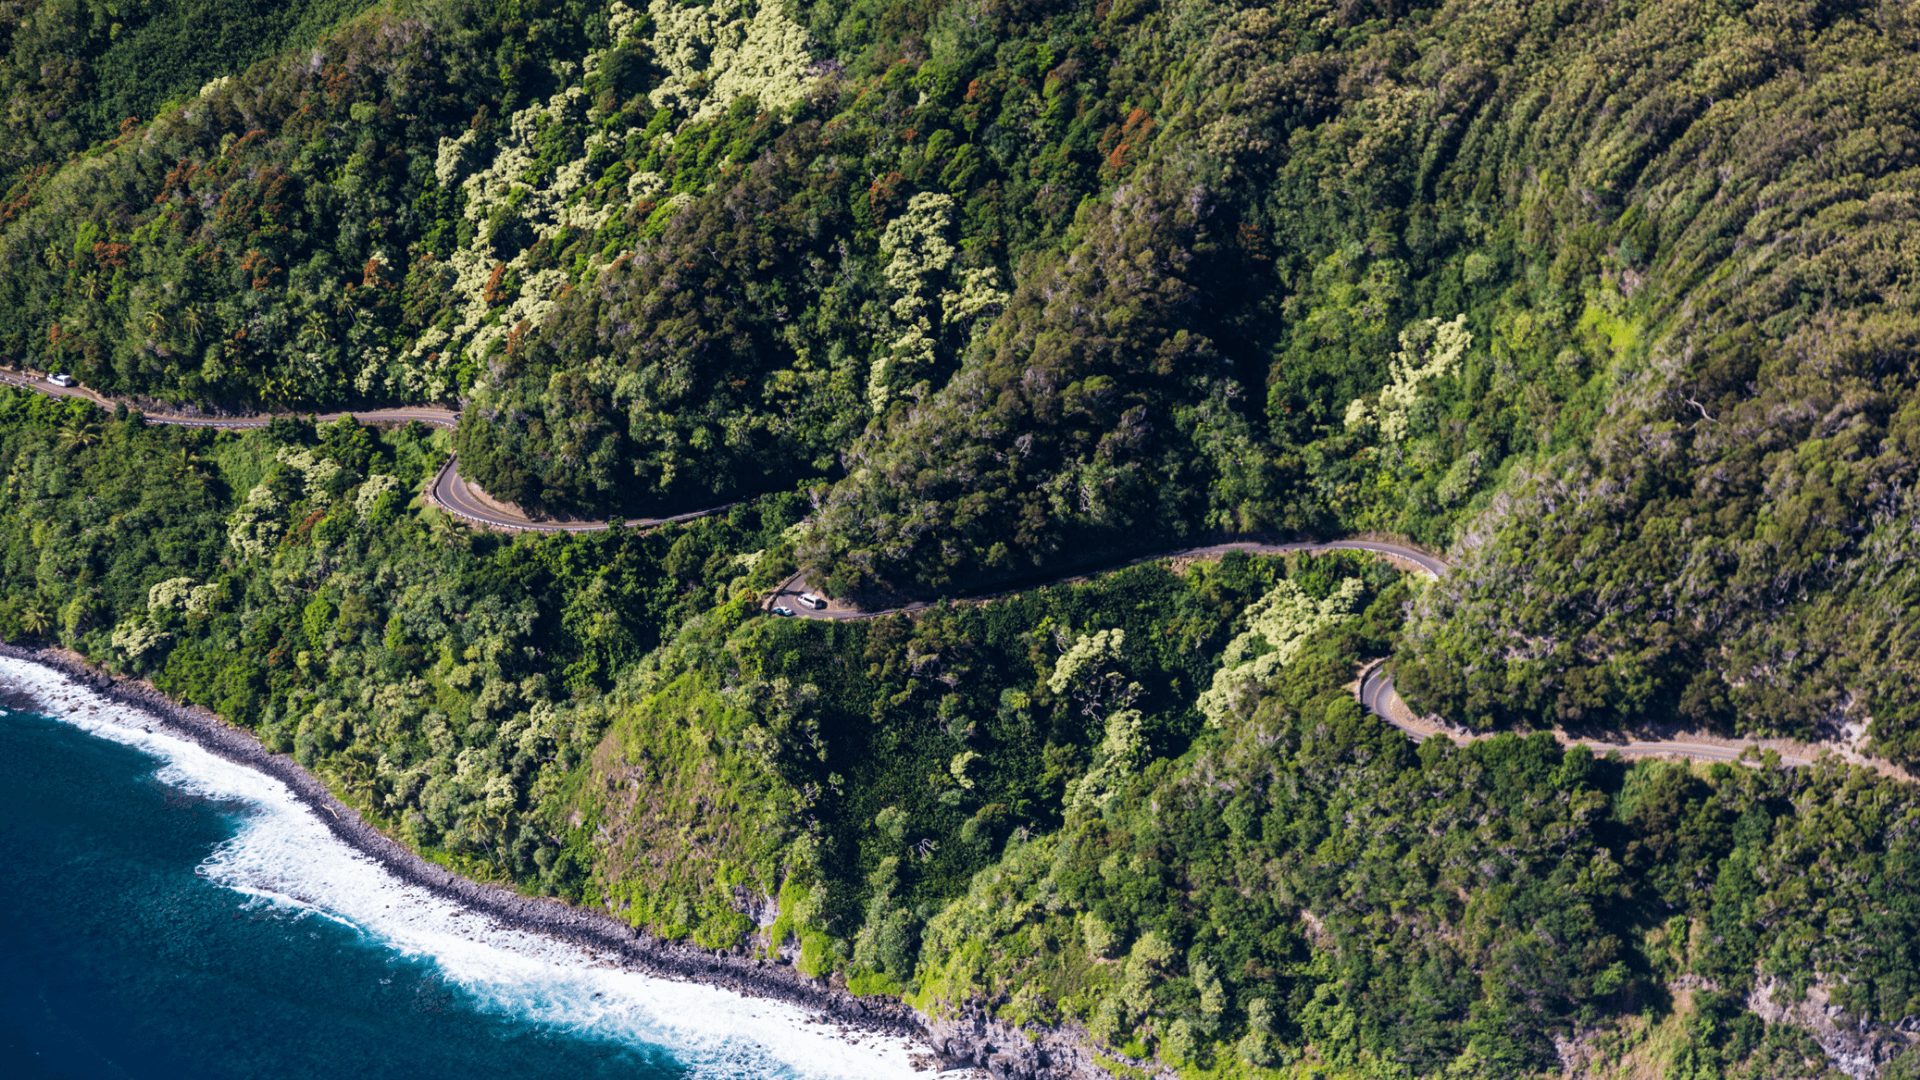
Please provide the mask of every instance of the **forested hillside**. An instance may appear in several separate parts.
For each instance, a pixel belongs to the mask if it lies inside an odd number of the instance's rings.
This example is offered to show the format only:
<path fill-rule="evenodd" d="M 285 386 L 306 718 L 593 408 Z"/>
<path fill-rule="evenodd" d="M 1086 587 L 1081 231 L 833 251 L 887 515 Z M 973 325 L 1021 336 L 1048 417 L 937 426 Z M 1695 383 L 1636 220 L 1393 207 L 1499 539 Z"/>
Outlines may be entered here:
<path fill-rule="evenodd" d="M 932 1014 L 981 1001 L 1007 1022 L 1082 1029 L 1104 1055 L 1203 1076 L 1514 1076 L 1653 1063 L 1670 1076 L 1837 1077 L 1811 1033 L 1750 1012 L 1750 995 L 1789 1006 L 1815 992 L 1872 1030 L 1920 1013 L 1920 901 L 1911 875 L 1920 794 L 1857 769 L 1624 764 L 1536 737 L 1419 745 L 1360 711 L 1347 685 L 1359 660 L 1391 649 L 1412 584 L 1359 554 L 1147 565 L 991 602 L 842 625 L 764 617 L 751 601 L 789 572 L 803 498 L 778 495 L 679 527 L 508 538 L 466 530 L 410 498 L 445 436 L 285 421 L 245 436 L 151 425 L 17 391 L 0 391 L 0 635 L 65 644 L 249 727 L 398 837 L 460 871 L 600 907 L 652 934 L 748 948 L 867 993 L 900 995 Z M 1869 1061 L 1893 1058 L 1905 1041 L 1887 1033 L 1864 1041 Z"/>
<path fill-rule="evenodd" d="M 1418 614 L 1403 685 L 1423 706 L 1480 726 L 1684 722 L 1806 735 L 1868 730 L 1880 752 L 1911 761 L 1913 678 L 1904 654 L 1907 389 L 1913 360 L 1914 25 L 1900 4 L 1285 4 L 674 6 L 425 3 L 369 10 L 303 48 L 248 67 L 254 53 L 348 10 L 289 8 L 192 93 L 82 80 L 56 92 L 15 76 L 14 117 L 95 116 L 20 144 L 0 214 L 0 340 L 16 360 L 70 369 L 99 390 L 225 408 L 463 400 L 462 468 L 495 496 L 558 512 L 667 510 L 809 482 L 816 507 L 800 556 L 842 595 L 922 594 L 1035 575 L 1076 555 L 1216 531 L 1389 531 L 1458 550 L 1463 569 Z M 54 52 L 89 71 L 171 32 L 187 9 L 156 8 L 105 37 L 59 38 L 84 18 L 25 5 L 14 15 L 15 72 Z M 151 121 L 99 126 L 136 99 L 158 109 Z"/>
<path fill-rule="evenodd" d="M 372 6 L 365 0 L 284 0 L 274 3 L 239 0 L 63 0 L 54 3 L 12 2 L 0 6 L 0 94 L 7 102 L 0 170 L 41 174 L 70 155 L 150 118 L 188 98 L 211 80 L 227 77 L 288 50 L 312 45 L 339 20 Z"/>
<path fill-rule="evenodd" d="M 259 732 L 405 841 L 462 870 L 605 907 L 650 932 L 772 955 L 937 1013 L 973 1003 L 1009 1021 L 1081 1029 L 1115 1064 L 1202 1076 L 1821 1076 L 1838 1062 L 1890 1077 L 1920 1010 L 1910 788 L 1842 767 L 1626 765 L 1526 734 L 1662 726 L 1839 740 L 1920 766 L 1920 671 L 1913 656 L 1920 470 L 1920 24 L 1901 2 L 1350 2 L 883 0 L 414 0 L 258 4 L 0 3 L 0 362 L 73 372 L 94 390 L 145 406 L 234 411 L 435 403 L 462 408 L 454 434 L 282 421 L 246 436 L 173 429 L 8 391 L 0 396 L 0 637 L 67 644 Z M 1446 552 L 1452 569 L 1428 586 L 1356 556 L 1160 564 L 879 621 L 828 625 L 761 618 L 756 600 L 793 573 L 853 601 L 971 596 L 1220 535 L 1321 536 L 1386 533 Z M 680 527 L 513 539 L 463 528 L 413 497 L 452 450 L 466 479 L 531 511 L 594 517 L 739 504 Z M 1387 656 L 1410 703 L 1498 738 L 1413 745 L 1352 702 L 1356 664 Z M 1863 1050 L 1774 1017 L 1829 1000 Z"/>

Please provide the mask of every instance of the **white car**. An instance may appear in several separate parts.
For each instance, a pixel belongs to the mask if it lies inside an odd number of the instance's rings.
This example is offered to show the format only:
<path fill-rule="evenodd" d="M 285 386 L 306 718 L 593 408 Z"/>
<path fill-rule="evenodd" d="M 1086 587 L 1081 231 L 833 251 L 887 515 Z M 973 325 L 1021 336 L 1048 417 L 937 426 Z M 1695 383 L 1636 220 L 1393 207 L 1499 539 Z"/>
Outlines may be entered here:
<path fill-rule="evenodd" d="M 804 605 L 817 610 L 826 608 L 828 604 L 827 600 L 814 593 L 809 592 L 800 596 L 799 600 Z"/>
<path fill-rule="evenodd" d="M 69 375 L 64 373 L 56 372 L 48 375 L 46 381 L 53 385 L 68 388 L 75 386 L 77 382 Z"/>
<path fill-rule="evenodd" d="M 771 610 L 774 615 L 784 617 L 794 617 L 796 612 L 785 606 L 774 606 Z"/>

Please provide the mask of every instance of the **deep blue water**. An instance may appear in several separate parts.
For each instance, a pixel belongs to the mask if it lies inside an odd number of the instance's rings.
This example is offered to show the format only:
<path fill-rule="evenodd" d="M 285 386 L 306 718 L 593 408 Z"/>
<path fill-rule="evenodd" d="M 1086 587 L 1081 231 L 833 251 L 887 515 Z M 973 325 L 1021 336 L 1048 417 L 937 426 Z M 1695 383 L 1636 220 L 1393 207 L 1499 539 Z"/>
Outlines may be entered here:
<path fill-rule="evenodd" d="M 409 1078 L 548 1077 L 665 1080 L 688 1072 L 666 1049 L 558 1030 L 490 1008 L 444 977 L 431 959 L 403 956 L 349 924 L 219 887 L 194 870 L 245 823 L 250 807 L 196 796 L 157 780 L 159 760 L 42 716 L 0 714 L 0 1077 L 166 1078 Z"/>

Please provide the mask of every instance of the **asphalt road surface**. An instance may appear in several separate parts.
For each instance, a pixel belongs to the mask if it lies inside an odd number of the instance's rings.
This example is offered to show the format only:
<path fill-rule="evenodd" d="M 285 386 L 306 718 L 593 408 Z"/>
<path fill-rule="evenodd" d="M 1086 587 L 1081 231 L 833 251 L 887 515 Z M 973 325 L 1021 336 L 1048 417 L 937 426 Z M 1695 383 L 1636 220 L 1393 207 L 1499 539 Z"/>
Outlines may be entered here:
<path fill-rule="evenodd" d="M 1398 698 L 1393 689 L 1392 680 L 1382 664 L 1376 664 L 1368 672 L 1361 682 L 1357 696 L 1360 703 L 1368 712 L 1406 731 L 1415 743 L 1422 742 L 1428 737 L 1426 733 L 1400 723 L 1392 716 L 1391 705 Z"/>
<path fill-rule="evenodd" d="M 1397 544 L 1364 540 L 1339 540 L 1324 542 L 1293 542 L 1276 544 L 1244 541 L 1178 549 L 1133 559 L 1095 572 L 1099 573 L 1155 560 L 1188 557 L 1208 557 L 1234 551 L 1243 551 L 1253 554 L 1276 554 L 1349 550 L 1378 553 L 1409 561 L 1421 567 L 1429 576 L 1438 577 L 1445 569 L 1445 563 L 1436 556 Z M 856 608 L 837 600 L 830 601 L 825 609 L 817 609 L 800 601 L 800 597 L 813 591 L 803 573 L 791 578 L 762 603 L 764 608 L 787 607 L 798 617 L 820 620 L 852 620 L 874 618 L 926 609 L 936 602 L 920 601 L 892 608 L 869 610 Z M 979 601 L 1012 594 L 1002 591 L 959 599 Z M 1063 575 L 1051 584 L 1089 575 L 1087 570 Z"/>
<path fill-rule="evenodd" d="M 1709 762 L 1737 762 L 1747 749 L 1746 744 L 1732 747 L 1683 739 L 1665 740 L 1610 742 L 1561 736 L 1556 733 L 1556 738 L 1565 745 L 1585 745 L 1600 755 L 1615 751 L 1627 758 L 1669 756 Z M 1432 726 L 1403 722 L 1394 715 L 1393 705 L 1398 701 L 1391 677 L 1381 665 L 1376 665 L 1363 677 L 1358 690 L 1358 700 L 1368 712 L 1403 730 L 1416 744 L 1439 734 L 1439 730 L 1427 730 Z M 1815 762 L 1809 755 L 1780 751 L 1780 762 L 1790 766 L 1810 766 Z"/>
<path fill-rule="evenodd" d="M 433 426 L 452 427 L 457 424 L 459 413 L 435 407 L 400 407 L 396 408 L 317 414 L 284 414 L 289 415 L 312 416 L 316 423 L 327 424 L 349 415 L 362 423 L 402 423 L 416 421 Z M 223 429 L 242 429 L 266 427 L 276 415 L 237 418 L 211 418 L 150 414 L 145 416 L 147 423 Z"/>
<path fill-rule="evenodd" d="M 1257 554 L 1350 550 L 1376 553 L 1409 563 L 1436 579 L 1448 570 L 1446 561 L 1432 554 L 1397 543 L 1363 540 L 1274 544 L 1238 542 L 1180 549 L 1129 561 L 1122 566 L 1159 559 L 1214 556 L 1237 550 Z M 1737 762 L 1746 746 L 1724 746 L 1681 739 L 1613 743 L 1561 738 L 1567 744 L 1583 743 L 1601 754 L 1616 750 L 1624 757 L 1665 756 L 1712 762 Z M 830 601 L 825 609 L 816 609 L 798 599 L 811 591 L 804 574 L 795 575 L 763 603 L 765 607 L 783 606 L 801 618 L 828 620 L 866 619 L 920 610 L 932 605 L 926 602 L 873 611 L 859 610 L 839 601 Z M 1398 697 L 1384 665 L 1374 665 L 1359 683 L 1357 697 L 1365 710 L 1406 733 L 1416 743 L 1441 733 L 1435 725 L 1402 721 L 1395 716 Z M 1809 756 L 1783 753 L 1780 760 L 1787 765 L 1808 766 L 1814 763 Z M 1084 572 L 1063 576 L 1060 581 L 1085 576 Z M 978 600 L 1004 594 L 968 598 Z"/>
<path fill-rule="evenodd" d="M 456 457 L 450 457 L 435 478 L 429 489 L 429 496 L 432 502 L 448 512 L 466 520 L 493 528 L 507 530 L 557 532 L 586 532 L 607 529 L 610 522 L 573 519 L 534 519 L 512 508 L 498 504 L 478 493 L 459 475 Z M 625 519 L 624 526 L 641 527 L 690 520 L 726 510 L 739 504 L 736 502 L 667 517 Z"/>
<path fill-rule="evenodd" d="M 350 415 L 364 423 L 403 423 L 414 420 L 434 426 L 453 427 L 458 423 L 459 413 L 450 409 L 428 406 L 410 406 L 352 412 L 271 414 L 245 417 L 208 417 L 173 414 L 143 414 L 148 423 L 221 429 L 247 429 L 267 426 L 277 416 L 312 416 L 319 423 L 328 423 Z M 82 386 L 62 387 L 46 382 L 44 378 L 13 372 L 0 372 L 0 384 L 9 385 L 57 398 L 82 398 L 110 411 L 117 402 Z"/>
<path fill-rule="evenodd" d="M 457 517 L 495 529 L 583 533 L 611 527 L 607 521 L 535 519 L 478 495 L 459 475 L 456 458 L 450 456 L 427 491 L 428 500 Z M 1448 564 L 1436 555 L 1390 542 L 1364 540 L 1278 543 L 1236 542 L 1180 549 L 1129 561 L 1120 566 L 1160 559 L 1213 556 L 1235 551 L 1263 554 L 1348 550 L 1370 552 L 1411 563 L 1435 579 L 1445 573 Z M 803 573 L 792 578 L 762 603 L 764 608 L 786 607 L 798 617 L 826 620 L 867 619 L 928 608 L 930 601 L 868 612 L 835 600 L 818 610 L 798 599 L 811 591 Z M 1626 757 L 1669 756 L 1705 761 L 1737 761 L 1745 747 L 1729 747 L 1680 739 L 1591 744 L 1601 752 L 1616 751 Z M 1437 733 L 1396 719 L 1393 707 L 1398 699 L 1390 676 L 1378 665 L 1361 680 L 1357 697 L 1364 708 L 1419 742 Z M 429 405 L 315 415 L 322 424 L 350 415 L 364 423 L 401 423 L 413 421 L 450 428 L 458 424 L 459 412 Z M 83 398 L 110 410 L 116 402 L 83 387 L 59 387 L 31 375 L 0 371 L 0 382 L 60 398 Z M 222 429 L 265 427 L 274 417 L 212 418 L 171 415 L 147 415 L 147 422 Z M 662 518 L 637 518 L 624 521 L 631 528 L 693 519 L 731 508 L 730 504 Z M 1813 764 L 1808 756 L 1781 754 L 1783 764 L 1805 766 Z M 1060 581 L 1087 575 L 1081 572 L 1063 576 Z M 988 599 L 1006 592 L 966 599 Z"/>

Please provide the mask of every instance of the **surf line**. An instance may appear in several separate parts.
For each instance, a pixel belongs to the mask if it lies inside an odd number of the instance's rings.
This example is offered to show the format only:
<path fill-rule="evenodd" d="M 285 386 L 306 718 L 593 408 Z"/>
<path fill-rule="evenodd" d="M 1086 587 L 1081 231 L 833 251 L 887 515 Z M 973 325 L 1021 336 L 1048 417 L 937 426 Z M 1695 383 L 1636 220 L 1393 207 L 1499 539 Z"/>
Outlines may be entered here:
<path fill-rule="evenodd" d="M 239 893 L 341 919 L 398 952 L 432 958 L 447 978 L 488 1007 L 586 1035 L 659 1045 L 702 1072 L 705 1063 L 731 1074 L 870 1080 L 907 1075 L 932 1056 L 914 1015 L 903 1005 L 877 1007 L 789 968 L 648 938 L 608 916 L 454 877 L 375 830 L 302 768 L 210 713 L 176 704 L 146 684 L 113 679 L 66 654 L 0 645 L 0 687 L 14 708 L 27 708 L 160 758 L 159 780 L 187 790 L 241 802 L 252 811 L 234 838 L 219 846 L 200 869 L 204 877 Z M 454 923 L 476 914 L 487 924 L 478 934 Z"/>

